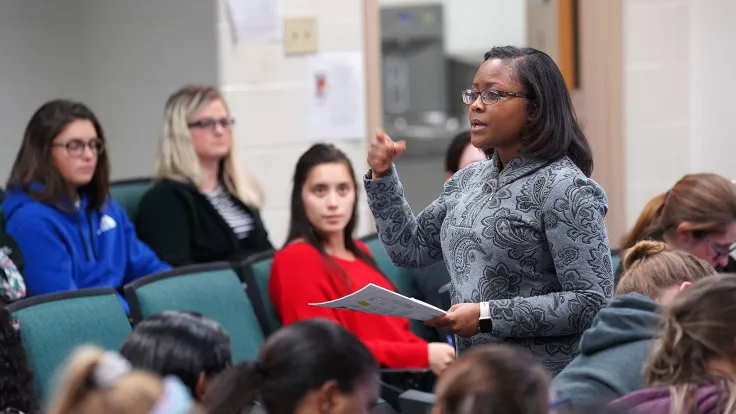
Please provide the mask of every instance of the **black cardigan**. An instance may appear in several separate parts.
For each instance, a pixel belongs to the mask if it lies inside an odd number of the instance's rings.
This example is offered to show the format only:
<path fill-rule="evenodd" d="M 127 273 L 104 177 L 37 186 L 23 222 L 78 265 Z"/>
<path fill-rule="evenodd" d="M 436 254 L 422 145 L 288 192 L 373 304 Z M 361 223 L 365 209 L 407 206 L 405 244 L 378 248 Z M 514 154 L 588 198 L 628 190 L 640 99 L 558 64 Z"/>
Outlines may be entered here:
<path fill-rule="evenodd" d="M 143 197 L 140 203 L 135 225 L 139 238 L 151 247 L 161 259 L 176 267 L 196 263 L 206 263 L 218 261 L 240 261 L 253 254 L 272 249 L 267 232 L 257 210 L 242 203 L 238 198 L 231 195 L 234 202 L 253 216 L 253 229 L 245 239 L 239 240 L 231 228 L 220 215 L 207 198 L 192 184 L 162 178 Z"/>

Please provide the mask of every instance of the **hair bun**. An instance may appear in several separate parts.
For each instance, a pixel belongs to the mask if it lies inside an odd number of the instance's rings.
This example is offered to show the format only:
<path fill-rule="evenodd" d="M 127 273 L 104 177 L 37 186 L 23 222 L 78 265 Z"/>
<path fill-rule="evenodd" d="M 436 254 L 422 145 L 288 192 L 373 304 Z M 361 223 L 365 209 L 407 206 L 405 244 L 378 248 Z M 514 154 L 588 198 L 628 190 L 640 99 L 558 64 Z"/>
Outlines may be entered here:
<path fill-rule="evenodd" d="M 639 262 L 647 259 L 662 252 L 671 250 L 669 246 L 664 242 L 648 240 L 639 241 L 639 242 L 625 251 L 622 258 L 624 272 Z"/>

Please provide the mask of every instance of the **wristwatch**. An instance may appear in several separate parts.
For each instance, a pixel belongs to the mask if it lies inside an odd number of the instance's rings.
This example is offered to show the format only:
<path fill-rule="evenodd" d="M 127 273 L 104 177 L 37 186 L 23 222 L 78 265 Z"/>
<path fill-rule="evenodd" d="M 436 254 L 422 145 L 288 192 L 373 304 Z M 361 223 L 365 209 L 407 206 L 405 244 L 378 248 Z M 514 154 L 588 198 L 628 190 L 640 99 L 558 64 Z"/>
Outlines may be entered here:
<path fill-rule="evenodd" d="M 488 317 L 484 318 L 485 317 L 481 317 L 479 320 L 479 326 L 478 324 L 479 333 L 492 333 L 493 326 L 492 323 L 492 318 Z"/>
<path fill-rule="evenodd" d="M 490 310 L 490 302 L 480 302 L 480 316 L 478 326 L 478 333 L 492 333 L 492 320 Z"/>

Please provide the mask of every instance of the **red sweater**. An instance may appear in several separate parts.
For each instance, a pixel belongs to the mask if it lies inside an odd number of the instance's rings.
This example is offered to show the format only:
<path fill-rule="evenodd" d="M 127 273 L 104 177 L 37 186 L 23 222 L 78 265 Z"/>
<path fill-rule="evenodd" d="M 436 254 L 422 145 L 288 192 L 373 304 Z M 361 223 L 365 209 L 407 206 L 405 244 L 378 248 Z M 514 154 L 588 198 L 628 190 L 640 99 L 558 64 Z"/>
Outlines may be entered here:
<path fill-rule="evenodd" d="M 316 318 L 324 318 L 337 322 L 359 338 L 371 351 L 381 366 L 394 369 L 407 368 L 428 368 L 428 344 L 410 331 L 410 325 L 408 319 L 312 306 L 307 303 L 317 303 L 333 300 L 358 290 L 370 283 L 393 290 L 389 282 L 368 264 L 358 259 L 351 261 L 338 258 L 333 258 L 350 279 L 350 291 L 343 283 L 340 274 L 329 273 L 325 263 L 318 250 L 306 243 L 298 242 L 288 246 L 276 253 L 272 266 L 269 287 L 269 293 L 283 324 L 287 325 L 303 319 Z M 359 242 L 359 247 L 367 252 L 366 246 Z"/>

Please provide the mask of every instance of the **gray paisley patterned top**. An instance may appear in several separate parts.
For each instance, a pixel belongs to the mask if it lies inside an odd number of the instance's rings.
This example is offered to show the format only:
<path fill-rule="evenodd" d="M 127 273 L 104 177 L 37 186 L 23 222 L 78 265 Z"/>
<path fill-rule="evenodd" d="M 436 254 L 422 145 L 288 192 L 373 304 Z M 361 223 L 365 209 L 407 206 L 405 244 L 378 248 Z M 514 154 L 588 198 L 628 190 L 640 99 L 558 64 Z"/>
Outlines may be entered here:
<path fill-rule="evenodd" d="M 536 354 L 555 375 L 577 355 L 580 336 L 613 293 L 613 273 L 608 239 L 603 220 L 608 208 L 606 195 L 598 184 L 584 175 L 567 156 L 552 162 L 542 162 L 519 154 L 501 171 L 496 153 L 492 160 L 474 163 L 457 173 L 447 181 L 441 196 L 415 218 L 404 196 L 395 168 L 385 177 L 372 181 L 370 170 L 364 178 L 369 204 L 375 219 L 379 236 L 388 254 L 396 265 L 406 267 L 424 267 L 444 258 L 452 279 L 451 295 L 453 304 L 490 302 L 493 332 L 460 339 L 457 343 L 459 353 L 475 345 L 505 343 L 523 347 Z"/>

